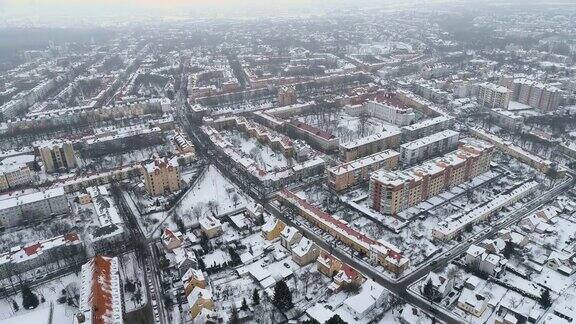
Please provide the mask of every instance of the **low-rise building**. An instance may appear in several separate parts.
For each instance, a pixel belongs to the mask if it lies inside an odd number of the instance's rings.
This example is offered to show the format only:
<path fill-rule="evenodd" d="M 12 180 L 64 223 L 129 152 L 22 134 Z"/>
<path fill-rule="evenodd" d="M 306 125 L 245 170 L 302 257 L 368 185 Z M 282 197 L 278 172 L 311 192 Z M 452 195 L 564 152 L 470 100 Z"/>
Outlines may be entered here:
<path fill-rule="evenodd" d="M 402 256 L 402 252 L 398 248 L 383 240 L 374 240 L 363 233 L 351 227 L 345 222 L 336 218 L 304 200 L 288 190 L 284 189 L 278 195 L 282 201 L 295 207 L 300 215 L 319 228 L 328 233 L 341 242 L 352 248 L 357 252 L 362 253 L 381 265 L 389 271 L 396 273 L 401 273 L 409 267 L 409 260 Z M 316 261 L 320 263 L 319 267 L 323 265 L 322 261 Z"/>
<path fill-rule="evenodd" d="M 17 246 L 13 247 L 8 251 L 0 254 L 0 281 L 7 286 L 20 279 L 26 277 L 35 278 L 38 276 L 43 276 L 48 273 L 59 271 L 63 259 L 67 258 L 67 264 L 72 265 L 76 262 L 83 262 L 85 256 L 83 244 L 79 236 L 72 232 L 67 234 L 58 236 L 48 239 L 29 243 L 22 246 Z M 10 278 L 17 275 L 18 279 Z"/>
<path fill-rule="evenodd" d="M 458 300 L 457 305 L 459 308 L 477 317 L 482 316 L 487 307 L 487 297 L 478 292 L 471 290 L 467 288 L 464 288 Z"/>
<path fill-rule="evenodd" d="M 432 235 L 435 239 L 447 241 L 453 239 L 463 231 L 467 225 L 469 226 L 486 219 L 502 208 L 509 205 L 513 204 L 523 198 L 535 192 L 539 186 L 537 182 L 531 181 L 521 185 L 509 192 L 498 196 L 487 203 L 480 206 L 468 212 L 461 212 L 448 216 L 432 229 Z"/>
<path fill-rule="evenodd" d="M 261 228 L 263 237 L 267 240 L 271 241 L 276 239 L 279 238 L 286 225 L 285 224 L 285 223 L 278 219 L 273 217 L 270 217 L 267 221 Z"/>
<path fill-rule="evenodd" d="M 300 266 L 304 266 L 316 260 L 320 252 L 320 248 L 316 244 L 310 240 L 306 238 L 302 238 L 292 249 L 292 259 Z"/>
<path fill-rule="evenodd" d="M 296 228 L 289 226 L 285 226 L 281 233 L 281 245 L 285 248 L 289 250 L 301 240 L 302 236 L 302 235 Z"/>
<path fill-rule="evenodd" d="M 163 245 L 167 250 L 171 251 L 182 246 L 182 236 L 181 232 L 177 231 L 173 231 L 167 228 L 165 228 L 162 234 L 161 239 Z"/>
<path fill-rule="evenodd" d="M 207 285 L 206 284 L 205 276 L 201 270 L 191 268 L 186 272 L 182 278 L 185 295 L 187 296 L 191 293 L 193 289 L 197 287 L 205 289 Z"/>
<path fill-rule="evenodd" d="M 200 219 L 199 221 L 202 232 L 206 235 L 206 237 L 210 239 L 211 238 L 218 236 L 222 234 L 222 225 L 220 221 L 216 218 L 213 216 L 209 215 L 205 217 Z"/>
<path fill-rule="evenodd" d="M 510 131 L 517 131 L 521 129 L 524 121 L 524 117 L 515 113 L 511 111 L 498 108 L 490 110 L 490 115 L 492 119 L 493 117 L 494 122 L 499 126 Z"/>
<path fill-rule="evenodd" d="M 212 293 L 210 290 L 198 287 L 195 287 L 190 293 L 187 297 L 189 309 L 192 319 L 195 319 L 200 313 L 204 309 L 210 310 L 214 310 L 214 302 L 212 298 Z"/>

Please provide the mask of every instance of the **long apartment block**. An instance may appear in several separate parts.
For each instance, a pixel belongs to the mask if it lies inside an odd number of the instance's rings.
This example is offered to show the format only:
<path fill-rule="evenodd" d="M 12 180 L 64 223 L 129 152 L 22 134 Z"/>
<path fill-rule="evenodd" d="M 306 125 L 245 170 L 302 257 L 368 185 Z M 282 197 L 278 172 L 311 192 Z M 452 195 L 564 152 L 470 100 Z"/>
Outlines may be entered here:
<path fill-rule="evenodd" d="M 391 170 L 397 167 L 399 159 L 399 153 L 393 150 L 386 150 L 369 156 L 336 166 L 332 168 L 328 169 L 328 183 L 331 188 L 337 191 L 345 190 L 355 185 L 370 179 L 371 173 L 383 168 L 387 170 Z"/>
<path fill-rule="evenodd" d="M 488 171 L 494 151 L 494 146 L 484 142 L 470 139 L 466 139 L 460 146 L 458 150 L 406 170 L 396 171 L 389 171 L 383 170 L 374 173 L 370 180 L 370 199 L 372 208 L 384 214 L 395 215 L 408 208 L 439 194 L 444 191 L 460 184 Z"/>
<path fill-rule="evenodd" d="M 459 133 L 452 130 L 445 130 L 407 143 L 400 145 L 401 162 L 404 166 L 408 166 L 451 151 L 457 148 L 458 143 Z"/>

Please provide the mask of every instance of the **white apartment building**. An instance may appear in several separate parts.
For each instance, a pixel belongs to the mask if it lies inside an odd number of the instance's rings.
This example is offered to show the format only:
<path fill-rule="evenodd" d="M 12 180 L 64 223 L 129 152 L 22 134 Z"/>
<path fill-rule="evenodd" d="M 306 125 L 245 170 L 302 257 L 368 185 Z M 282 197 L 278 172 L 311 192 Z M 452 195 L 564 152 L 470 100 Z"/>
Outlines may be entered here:
<path fill-rule="evenodd" d="M 402 164 L 406 166 L 414 164 L 423 161 L 427 159 L 447 152 L 456 149 L 458 143 L 459 133 L 452 130 L 445 130 L 407 143 L 400 145 L 400 159 Z"/>
<path fill-rule="evenodd" d="M 400 107 L 384 103 L 386 102 L 371 101 L 367 101 L 363 106 L 366 112 L 367 112 L 372 116 L 383 120 L 393 124 L 401 126 L 408 125 L 414 120 L 416 116 L 412 108 Z"/>

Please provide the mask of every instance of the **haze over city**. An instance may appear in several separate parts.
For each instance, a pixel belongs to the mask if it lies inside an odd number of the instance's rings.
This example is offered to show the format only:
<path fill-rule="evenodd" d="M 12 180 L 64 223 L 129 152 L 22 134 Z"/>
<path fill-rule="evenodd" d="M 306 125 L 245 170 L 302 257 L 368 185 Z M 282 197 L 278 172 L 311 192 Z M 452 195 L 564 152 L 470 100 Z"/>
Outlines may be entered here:
<path fill-rule="evenodd" d="M 442 323 L 569 324 L 576 318 L 576 5 L 571 0 L 405 0 L 0 0 L 0 323 L 149 324 L 185 323 L 424 324 Z"/>

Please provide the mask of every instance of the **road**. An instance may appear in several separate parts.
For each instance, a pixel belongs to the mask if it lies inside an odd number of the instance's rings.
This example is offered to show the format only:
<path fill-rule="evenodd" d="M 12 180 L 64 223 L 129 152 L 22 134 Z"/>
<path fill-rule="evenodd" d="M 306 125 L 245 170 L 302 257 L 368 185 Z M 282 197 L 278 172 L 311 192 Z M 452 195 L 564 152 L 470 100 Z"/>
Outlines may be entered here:
<path fill-rule="evenodd" d="M 114 190 L 119 203 L 120 208 L 130 227 L 133 235 L 133 239 L 141 249 L 137 249 L 138 254 L 145 266 L 145 285 L 150 300 L 155 300 L 158 307 L 159 317 L 162 324 L 171 322 L 167 320 L 167 312 L 165 308 L 163 295 L 161 293 L 163 290 L 160 283 L 160 272 L 158 268 L 158 261 L 154 247 L 156 240 L 148 240 L 138 223 L 132 209 L 126 201 L 125 195 L 117 188 Z M 153 312 L 152 317 L 153 319 L 155 317 Z M 152 285 L 149 284 L 151 281 Z"/>

